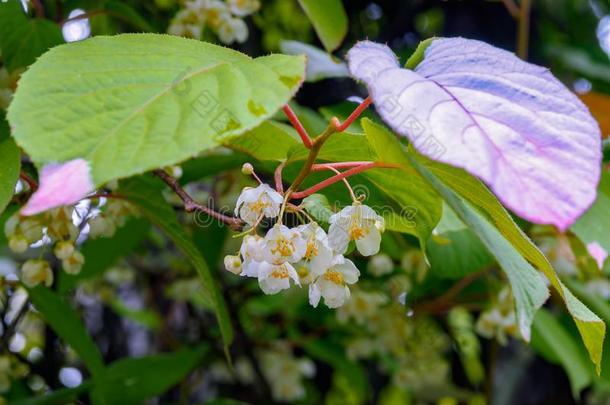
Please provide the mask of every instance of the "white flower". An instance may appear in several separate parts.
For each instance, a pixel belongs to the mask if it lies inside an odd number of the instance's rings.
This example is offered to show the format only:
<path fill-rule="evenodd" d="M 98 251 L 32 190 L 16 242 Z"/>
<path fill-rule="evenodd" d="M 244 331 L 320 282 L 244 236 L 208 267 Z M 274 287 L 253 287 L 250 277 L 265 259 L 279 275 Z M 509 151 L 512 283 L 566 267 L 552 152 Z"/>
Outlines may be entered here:
<path fill-rule="evenodd" d="M 246 235 L 244 238 L 240 249 L 240 253 L 243 259 L 241 276 L 254 277 L 258 277 L 258 268 L 263 261 L 263 252 L 265 248 L 265 242 L 263 238 L 257 235 Z"/>
<path fill-rule="evenodd" d="M 239 256 L 233 255 L 227 255 L 224 259 L 224 265 L 226 270 L 236 275 L 241 273 L 242 271 L 242 262 Z"/>
<path fill-rule="evenodd" d="M 257 0 L 227 0 L 228 6 L 231 13 L 237 16 L 243 17 L 251 14 L 257 11 L 260 7 L 260 2 Z"/>
<path fill-rule="evenodd" d="M 214 29 L 218 29 L 224 22 L 231 18 L 231 16 L 227 6 L 225 2 L 217 0 L 207 0 L 204 9 L 204 16 L 206 25 L 210 26 Z"/>
<path fill-rule="evenodd" d="M 368 263 L 367 270 L 372 274 L 378 277 L 388 274 L 392 272 L 394 268 L 394 264 L 391 258 L 387 254 L 381 253 L 372 256 Z"/>
<path fill-rule="evenodd" d="M 380 216 L 371 208 L 356 202 L 351 206 L 346 207 L 338 213 L 334 214 L 330 217 L 329 240 L 331 246 L 336 252 L 341 254 L 346 251 L 349 241 L 354 240 L 357 248 L 360 253 L 365 256 L 369 256 L 375 254 L 379 251 L 381 239 L 381 234 L 385 226 L 384 219 Z"/>
<path fill-rule="evenodd" d="M 295 263 L 304 257 L 307 249 L 305 240 L 296 228 L 291 229 L 282 224 L 277 224 L 270 230 L 269 230 L 265 237 L 264 260 L 269 263 L 278 264 L 285 262 Z"/>
<path fill-rule="evenodd" d="M 261 290 L 266 294 L 275 294 L 290 287 L 290 279 L 292 279 L 295 284 L 300 286 L 299 276 L 294 268 L 291 264 L 286 262 L 279 264 L 273 264 L 266 262 L 261 262 L 258 268 L 258 279 Z"/>
<path fill-rule="evenodd" d="M 262 184 L 255 188 L 246 187 L 238 198 L 235 210 L 235 215 L 239 215 L 245 222 L 252 226 L 263 216 L 270 218 L 276 218 L 279 214 L 283 198 L 281 195 L 266 184 Z"/>
<path fill-rule="evenodd" d="M 229 18 L 222 21 L 218 28 L 218 32 L 217 33 L 220 41 L 226 44 L 230 44 L 236 41 L 236 42 L 241 43 L 245 42 L 248 36 L 248 28 L 245 22 L 238 18 Z"/>
<path fill-rule="evenodd" d="M 355 284 L 360 276 L 360 272 L 352 262 L 340 255 L 336 255 L 333 266 L 316 279 L 314 283 L 309 286 L 309 301 L 312 306 L 317 307 L 321 297 L 324 297 L 325 304 L 330 308 L 337 308 L 343 305 L 350 296 L 350 291 L 347 284 Z"/>
<path fill-rule="evenodd" d="M 301 261 L 297 267 L 299 274 L 306 282 L 316 276 L 322 275 L 332 264 L 333 258 L 333 253 L 328 241 L 328 237 L 322 228 L 317 223 L 313 222 L 308 224 L 300 226 L 296 228 L 300 233 L 305 242 L 305 252 Z"/>

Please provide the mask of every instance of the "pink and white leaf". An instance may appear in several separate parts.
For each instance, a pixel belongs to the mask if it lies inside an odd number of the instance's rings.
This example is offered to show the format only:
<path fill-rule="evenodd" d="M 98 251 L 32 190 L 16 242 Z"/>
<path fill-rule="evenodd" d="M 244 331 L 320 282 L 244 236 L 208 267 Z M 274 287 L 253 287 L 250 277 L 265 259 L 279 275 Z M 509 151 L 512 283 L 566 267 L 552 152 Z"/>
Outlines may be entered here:
<path fill-rule="evenodd" d="M 536 223 L 554 224 L 562 230 L 566 229 L 594 202 L 601 164 L 601 139 L 599 127 L 584 104 L 545 68 L 524 62 L 513 54 L 479 41 L 460 38 L 435 39 L 426 50 L 424 59 L 413 71 L 402 68 L 393 52 L 387 46 L 366 41 L 357 44 L 348 52 L 348 62 L 351 75 L 364 82 L 382 119 L 399 135 L 407 137 L 419 152 L 433 159 L 462 168 L 482 179 L 506 206 L 522 217 Z"/>

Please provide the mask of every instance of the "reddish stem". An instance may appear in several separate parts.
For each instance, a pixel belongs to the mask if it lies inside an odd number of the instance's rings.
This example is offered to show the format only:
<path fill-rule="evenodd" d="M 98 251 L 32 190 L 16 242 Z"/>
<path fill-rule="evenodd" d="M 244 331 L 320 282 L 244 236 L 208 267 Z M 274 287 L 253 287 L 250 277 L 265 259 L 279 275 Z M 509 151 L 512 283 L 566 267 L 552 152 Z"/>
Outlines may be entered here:
<path fill-rule="evenodd" d="M 331 177 L 307 189 L 300 192 L 296 192 L 291 194 L 291 198 L 297 199 L 306 197 L 318 191 L 331 185 L 348 177 L 359 173 L 372 168 L 389 167 L 397 168 L 397 166 L 393 165 L 391 166 L 386 164 L 375 162 L 369 162 L 352 168 L 341 173 Z"/>
<path fill-rule="evenodd" d="M 35 179 L 34 179 L 25 172 L 21 170 L 20 175 L 20 179 L 27 183 L 31 191 L 31 192 L 35 192 L 38 188 L 38 184 Z"/>
<path fill-rule="evenodd" d="M 281 194 L 284 192 L 282 178 L 282 171 L 286 164 L 286 162 L 281 162 L 277 167 L 274 174 L 275 184 L 276 191 Z"/>
<path fill-rule="evenodd" d="M 367 161 L 350 161 L 348 162 L 340 162 L 332 163 L 314 164 L 312 167 L 312 171 L 316 171 L 329 170 L 335 169 L 348 168 L 374 163 L 379 167 L 396 168 L 400 166 L 394 164 L 377 162 Z"/>
<path fill-rule="evenodd" d="M 360 103 L 358 107 L 354 110 L 346 120 L 341 124 L 337 117 L 333 117 L 332 122 L 337 132 L 342 132 L 350 126 L 363 112 L 372 102 L 372 100 L 369 96 Z"/>
<path fill-rule="evenodd" d="M 287 103 L 283 108 L 285 114 L 292 125 L 296 130 L 301 138 L 304 145 L 307 149 L 311 149 L 313 144 L 311 139 L 307 132 L 303 126 L 294 112 Z"/>

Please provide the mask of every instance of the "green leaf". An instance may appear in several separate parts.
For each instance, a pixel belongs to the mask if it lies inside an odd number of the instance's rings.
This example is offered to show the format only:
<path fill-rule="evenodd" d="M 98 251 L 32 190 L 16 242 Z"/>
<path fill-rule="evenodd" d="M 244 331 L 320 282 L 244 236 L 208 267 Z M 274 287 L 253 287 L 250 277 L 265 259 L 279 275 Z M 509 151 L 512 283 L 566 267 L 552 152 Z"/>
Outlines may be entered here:
<path fill-rule="evenodd" d="M 108 303 L 109 307 L 115 312 L 122 317 L 153 330 L 159 329 L 162 324 L 161 318 L 155 311 L 146 309 L 135 309 L 131 308 L 118 298 L 113 298 Z"/>
<path fill-rule="evenodd" d="M 154 32 L 156 31 L 145 18 L 140 15 L 136 10 L 124 2 L 115 0 L 107 0 L 103 2 L 102 9 L 110 13 L 110 15 L 115 16 L 129 23 L 140 31 L 149 32 Z"/>
<path fill-rule="evenodd" d="M 299 0 L 299 3 L 309 18 L 318 36 L 326 50 L 330 52 L 336 49 L 342 42 L 348 30 L 348 19 L 341 0 Z"/>
<path fill-rule="evenodd" d="M 409 58 L 405 64 L 405 68 L 413 70 L 425 57 L 425 51 L 436 38 L 432 37 L 420 42 L 414 52 Z"/>
<path fill-rule="evenodd" d="M 29 298 L 45 320 L 51 327 L 59 337 L 63 339 L 75 351 L 94 377 L 98 376 L 104 371 L 104 364 L 100 353 L 77 314 L 67 301 L 48 288 L 43 286 L 28 289 Z"/>
<path fill-rule="evenodd" d="M 174 353 L 162 354 L 140 358 L 122 359 L 110 364 L 103 375 L 95 381 L 93 396 L 105 405 L 127 405 L 144 403 L 146 399 L 162 394 L 185 378 L 193 369 L 199 365 L 207 350 L 205 346 L 194 349 L 182 349 Z"/>
<path fill-rule="evenodd" d="M 266 121 L 259 126 L 240 137 L 235 138 L 226 143 L 227 146 L 238 151 L 249 154 L 259 160 L 273 160 L 280 161 L 286 159 L 288 153 L 291 149 L 300 145 L 300 138 L 293 128 L 281 123 L 273 121 Z"/>
<path fill-rule="evenodd" d="M 234 153 L 224 150 L 217 153 L 212 153 L 193 159 L 188 160 L 181 165 L 183 173 L 179 180 L 181 184 L 186 184 L 213 175 L 239 168 L 248 160 L 248 156 L 238 153 Z M 242 139 L 240 137 L 235 139 Z"/>
<path fill-rule="evenodd" d="M 12 0 L 7 2 L 0 2 L 0 48 L 2 52 L 2 57 L 6 66 L 9 71 L 13 71 L 18 68 L 26 67 L 34 62 L 36 58 L 53 46 L 63 43 L 63 37 L 59 26 L 50 21 L 39 18 L 29 18 L 24 12 L 19 1 Z"/>
<path fill-rule="evenodd" d="M 232 137 L 254 128 L 271 116 L 293 96 L 304 78 L 304 57 L 280 55 L 271 55 L 253 59 L 236 51 L 207 43 L 167 35 L 147 34 L 125 34 L 111 37 L 101 36 L 57 47 L 46 53 L 23 75 L 8 114 L 16 141 L 38 166 L 53 162 L 62 162 L 80 158 L 89 162 L 94 185 L 100 185 L 110 180 L 125 177 L 183 161 Z"/>
<path fill-rule="evenodd" d="M 0 213 L 2 213 L 11 200 L 15 190 L 15 186 L 19 178 L 20 168 L 20 152 L 10 135 L 9 129 L 2 113 L 0 113 L 0 161 L 2 164 L 2 168 L 0 171 Z"/>
<path fill-rule="evenodd" d="M 76 387 L 72 388 L 65 388 L 56 390 L 38 397 L 32 397 L 11 402 L 12 405 L 62 405 L 70 403 L 75 403 L 79 397 L 81 395 L 89 390 L 92 385 L 92 381 L 86 381 Z"/>
<path fill-rule="evenodd" d="M 442 211 L 442 202 L 438 195 L 425 179 L 413 166 L 411 162 L 407 159 L 402 151 L 402 146 L 394 135 L 384 127 L 364 118 L 361 123 L 367 138 L 379 161 L 399 165 L 399 169 L 376 169 L 365 172 L 364 176 L 369 179 L 400 206 L 401 212 L 392 212 L 399 218 L 405 220 L 403 232 L 411 233 L 420 239 L 420 246 L 425 247 L 428 238 L 441 217 Z M 394 223 L 401 224 L 395 218 Z M 390 222 L 387 229 L 392 229 Z"/>
<path fill-rule="evenodd" d="M 496 259 L 508 277 L 511 287 L 512 293 L 515 298 L 517 319 L 520 331 L 523 337 L 529 341 L 530 335 L 530 329 L 535 313 L 548 298 L 548 290 L 541 276 L 502 235 L 499 230 L 480 213 L 469 202 L 462 198 L 426 167 L 418 162 L 412 155 L 408 155 L 415 168 L 437 191 L 460 218 L 478 237 Z"/>
<path fill-rule="evenodd" d="M 427 256 L 430 262 L 431 272 L 442 278 L 453 279 L 461 278 L 471 273 L 483 270 L 494 264 L 494 258 L 476 235 L 461 221 L 457 215 L 447 204 L 443 204 L 443 213 L 440 221 L 437 225 L 432 236 L 429 240 L 427 246 Z"/>
<path fill-rule="evenodd" d="M 311 215 L 318 221 L 321 222 L 328 223 L 331 215 L 335 214 L 334 213 L 328 200 L 325 195 L 316 193 L 311 195 L 302 200 L 301 206 Z"/>
<path fill-rule="evenodd" d="M 607 214 L 610 212 L 610 173 L 604 171 L 598 188 L 597 198 L 593 204 L 577 221 L 571 228 L 581 241 L 586 244 L 596 242 L 608 252 L 610 252 L 610 219 L 610 215 Z"/>
<path fill-rule="evenodd" d="M 205 293 L 214 303 L 214 309 L 226 349 L 230 345 L 233 339 L 233 331 L 226 304 L 208 266 L 200 252 L 194 244 L 191 238 L 177 219 L 174 210 L 165 200 L 159 191 L 163 186 L 156 178 L 141 177 L 131 179 L 122 183 L 119 193 L 138 207 L 143 216 L 162 230 L 191 263 L 200 276 Z"/>
<path fill-rule="evenodd" d="M 534 320 L 532 331 L 532 347 L 544 346 L 544 350 L 550 351 L 564 369 L 568 375 L 574 397 L 578 398 L 581 390 L 592 383 L 592 370 L 590 364 L 581 354 L 578 345 L 562 325 L 550 312 L 543 308 L 538 311 Z"/>
<path fill-rule="evenodd" d="M 564 300 L 567 308 L 575 322 L 592 361 L 596 366 L 596 372 L 600 372 L 601 362 L 606 325 L 603 321 L 572 294 L 570 290 L 563 285 L 547 259 L 515 223 L 505 209 L 491 192 L 478 180 L 463 170 L 422 158 L 423 165 L 438 179 L 439 179 L 458 196 L 476 208 L 500 233 L 520 255 L 545 275 Z"/>
<path fill-rule="evenodd" d="M 85 262 L 80 272 L 75 275 L 71 275 L 64 272 L 60 273 L 58 284 L 58 291 L 63 294 L 73 289 L 79 281 L 95 277 L 100 275 L 106 270 L 112 266 L 122 257 L 128 254 L 135 249 L 140 242 L 145 238 L 149 231 L 150 227 L 147 221 L 140 219 L 130 219 L 123 227 L 119 228 L 112 238 L 101 238 L 89 240 L 82 245 L 81 252 L 85 257 Z"/>

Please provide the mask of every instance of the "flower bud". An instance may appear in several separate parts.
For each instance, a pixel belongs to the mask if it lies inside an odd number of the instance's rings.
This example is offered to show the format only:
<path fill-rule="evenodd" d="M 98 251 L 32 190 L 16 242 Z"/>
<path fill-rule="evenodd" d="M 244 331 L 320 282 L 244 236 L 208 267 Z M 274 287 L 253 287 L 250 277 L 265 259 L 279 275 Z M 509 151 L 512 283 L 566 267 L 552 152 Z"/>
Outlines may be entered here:
<path fill-rule="evenodd" d="M 225 256 L 224 261 L 225 269 L 230 272 L 237 275 L 241 273 L 242 269 L 242 263 L 240 257 L 235 255 L 229 255 Z"/>
<path fill-rule="evenodd" d="M 53 282 L 53 273 L 48 262 L 44 260 L 31 259 L 24 263 L 21 269 L 21 279 L 25 286 L 32 288 L 43 282 L 48 288 Z"/>
<path fill-rule="evenodd" d="M 9 238 L 9 247 L 11 251 L 18 254 L 23 253 L 28 249 L 29 245 L 28 241 L 24 236 L 20 235 L 14 235 Z"/>
<path fill-rule="evenodd" d="M 59 259 L 61 260 L 65 260 L 69 258 L 74 252 L 75 250 L 74 243 L 70 241 L 61 241 L 56 244 L 54 251 L 55 256 Z"/>
<path fill-rule="evenodd" d="M 43 238 L 43 229 L 42 225 L 38 219 L 32 218 L 26 218 L 21 221 L 19 225 L 19 229 L 25 238 L 30 242 L 35 242 Z"/>
<path fill-rule="evenodd" d="M 78 274 L 81 270 L 84 263 L 85 259 L 82 253 L 78 251 L 74 251 L 69 257 L 62 261 L 62 266 L 64 271 L 69 274 Z"/>
<path fill-rule="evenodd" d="M 20 222 L 20 218 L 18 214 L 15 214 L 10 217 L 9 217 L 5 223 L 4 228 L 5 235 L 10 238 L 12 236 L 16 233 L 17 229 L 18 226 Z"/>
<path fill-rule="evenodd" d="M 251 175 L 254 171 L 252 164 L 248 163 L 244 163 L 242 166 L 241 170 L 242 174 L 247 175 Z"/>
<path fill-rule="evenodd" d="M 380 253 L 372 256 L 368 264 L 367 268 L 370 273 L 378 277 L 388 274 L 392 272 L 394 267 L 394 264 L 391 258 L 387 254 Z"/>

